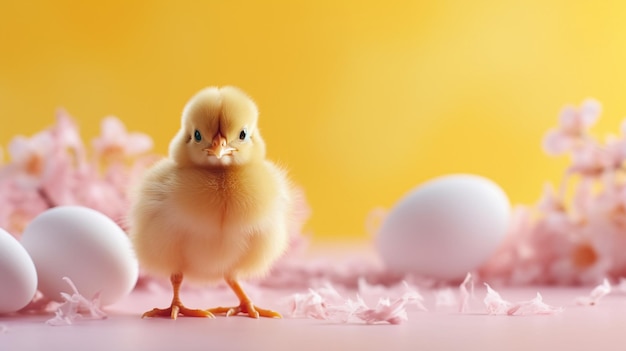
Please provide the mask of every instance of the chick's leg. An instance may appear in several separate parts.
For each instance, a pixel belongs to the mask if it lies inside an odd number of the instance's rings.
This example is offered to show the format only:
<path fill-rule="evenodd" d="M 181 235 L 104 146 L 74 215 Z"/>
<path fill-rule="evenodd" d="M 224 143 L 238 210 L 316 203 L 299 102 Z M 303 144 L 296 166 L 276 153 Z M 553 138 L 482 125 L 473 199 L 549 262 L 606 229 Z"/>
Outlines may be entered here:
<path fill-rule="evenodd" d="M 146 312 L 142 315 L 142 318 L 147 317 L 169 317 L 172 319 L 176 319 L 179 314 L 186 316 L 197 317 L 205 317 L 214 318 L 214 315 L 210 311 L 204 310 L 186 308 L 182 303 L 179 296 L 179 292 L 183 277 L 182 273 L 174 273 L 170 278 L 173 289 L 173 297 L 171 305 L 169 308 L 161 309 L 155 308 L 150 311 Z"/>
<path fill-rule="evenodd" d="M 236 315 L 240 313 L 248 314 L 249 317 L 254 318 L 264 317 L 275 318 L 282 318 L 280 313 L 270 310 L 260 308 L 254 305 L 250 299 L 245 293 L 236 279 L 232 278 L 226 278 L 226 281 L 238 298 L 240 302 L 240 306 L 230 307 L 220 307 L 209 309 L 210 312 L 217 314 L 225 314 L 228 316 Z"/>

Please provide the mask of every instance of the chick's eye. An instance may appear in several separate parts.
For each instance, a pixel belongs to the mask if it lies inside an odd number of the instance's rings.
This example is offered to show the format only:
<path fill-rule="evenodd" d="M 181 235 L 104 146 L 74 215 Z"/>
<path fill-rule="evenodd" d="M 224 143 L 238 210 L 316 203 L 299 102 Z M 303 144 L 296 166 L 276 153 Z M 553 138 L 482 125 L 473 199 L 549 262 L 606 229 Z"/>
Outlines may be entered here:
<path fill-rule="evenodd" d="M 194 134 L 194 138 L 196 142 L 200 142 L 202 140 L 202 136 L 200 132 L 197 130 L 195 130 Z"/>
<path fill-rule="evenodd" d="M 244 140 L 245 140 L 247 136 L 247 132 L 246 129 L 245 129 L 241 130 L 241 131 L 239 135 L 239 139 L 243 141 Z"/>

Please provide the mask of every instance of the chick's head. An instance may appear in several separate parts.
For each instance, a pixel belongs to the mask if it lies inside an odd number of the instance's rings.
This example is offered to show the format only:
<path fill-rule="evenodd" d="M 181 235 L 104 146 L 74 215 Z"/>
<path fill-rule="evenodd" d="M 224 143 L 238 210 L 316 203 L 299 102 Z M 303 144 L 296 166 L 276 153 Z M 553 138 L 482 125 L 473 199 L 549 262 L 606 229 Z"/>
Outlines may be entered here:
<path fill-rule="evenodd" d="M 227 86 L 222 88 L 212 87 L 206 88 L 200 91 L 190 99 L 183 110 L 181 128 L 170 144 L 170 155 L 178 164 L 208 167 L 225 167 L 233 165 L 241 165 L 258 160 L 262 160 L 265 156 L 265 145 L 257 127 L 258 115 L 257 107 L 250 97 L 238 88 Z"/>

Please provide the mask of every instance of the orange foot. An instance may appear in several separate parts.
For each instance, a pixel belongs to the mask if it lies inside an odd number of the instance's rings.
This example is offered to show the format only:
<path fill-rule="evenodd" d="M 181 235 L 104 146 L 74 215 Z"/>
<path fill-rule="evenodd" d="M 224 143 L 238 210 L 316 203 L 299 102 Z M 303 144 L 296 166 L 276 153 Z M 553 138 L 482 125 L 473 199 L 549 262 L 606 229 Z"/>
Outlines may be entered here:
<path fill-rule="evenodd" d="M 253 305 L 252 302 L 242 302 L 239 306 L 233 307 L 219 307 L 206 310 L 210 313 L 221 314 L 225 314 L 227 317 L 239 314 L 241 313 L 246 314 L 251 318 L 259 319 L 259 317 L 278 318 L 282 318 L 281 314 L 277 312 L 270 310 L 260 308 Z"/>
<path fill-rule="evenodd" d="M 142 315 L 142 318 L 149 317 L 169 317 L 176 320 L 179 314 L 184 316 L 193 317 L 202 317 L 215 318 L 212 312 L 208 310 L 192 309 L 187 308 L 179 302 L 172 304 L 169 308 L 161 309 L 155 308 L 150 311 L 146 312 Z"/>

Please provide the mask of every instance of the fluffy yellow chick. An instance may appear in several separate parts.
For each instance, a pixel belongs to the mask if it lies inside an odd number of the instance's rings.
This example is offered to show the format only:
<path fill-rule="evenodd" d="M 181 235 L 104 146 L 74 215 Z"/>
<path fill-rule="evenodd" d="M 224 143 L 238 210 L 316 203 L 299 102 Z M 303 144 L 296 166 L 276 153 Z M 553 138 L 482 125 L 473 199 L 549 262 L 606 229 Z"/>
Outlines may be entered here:
<path fill-rule="evenodd" d="M 169 149 L 169 157 L 156 164 L 145 174 L 130 212 L 131 237 L 140 263 L 148 271 L 169 276 L 173 287 L 173 299 L 169 308 L 147 311 L 142 317 L 166 316 L 176 320 L 178 315 L 211 317 L 217 314 L 233 315 L 243 313 L 255 318 L 260 316 L 281 318 L 279 313 L 256 307 L 240 286 L 239 279 L 264 274 L 285 249 L 288 242 L 288 216 L 291 204 L 289 183 L 284 171 L 265 158 L 265 145 L 257 127 L 258 113 L 256 105 L 245 93 L 234 87 L 210 87 L 202 90 L 192 97 L 183 110 L 181 128 L 171 142 Z M 187 309 L 179 299 L 179 288 L 184 277 L 200 281 L 213 281 L 224 279 L 240 300 L 239 306 L 214 308 L 206 310 Z"/>

